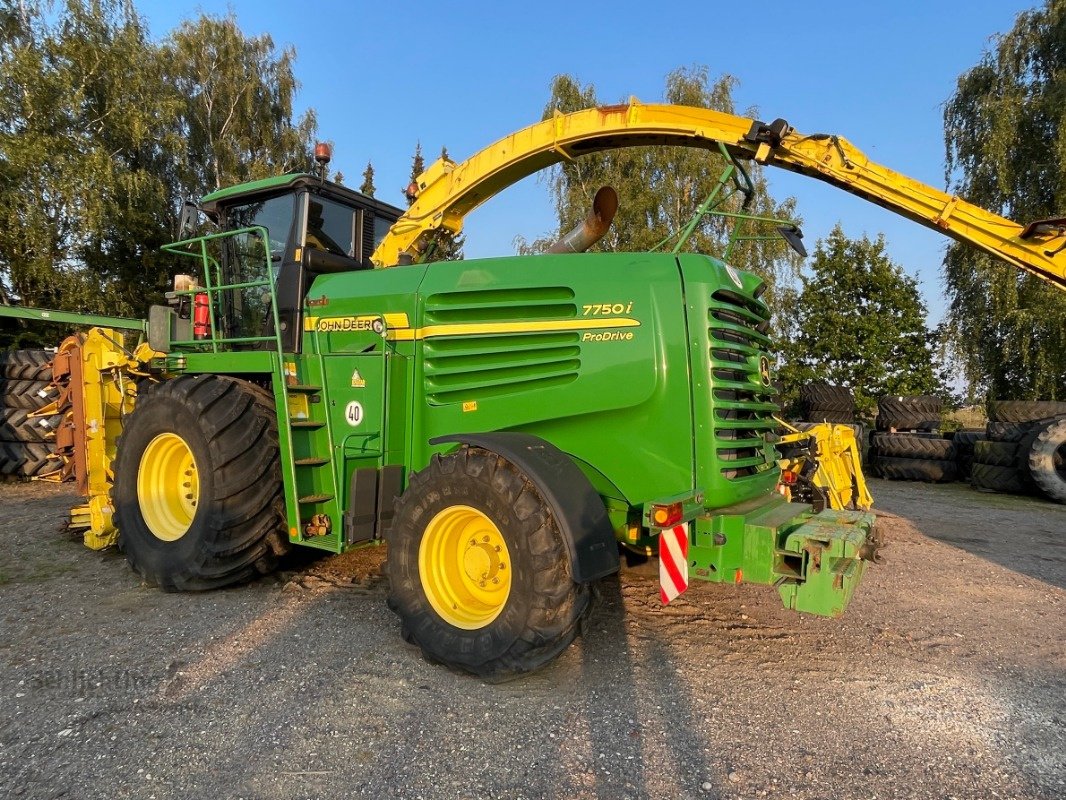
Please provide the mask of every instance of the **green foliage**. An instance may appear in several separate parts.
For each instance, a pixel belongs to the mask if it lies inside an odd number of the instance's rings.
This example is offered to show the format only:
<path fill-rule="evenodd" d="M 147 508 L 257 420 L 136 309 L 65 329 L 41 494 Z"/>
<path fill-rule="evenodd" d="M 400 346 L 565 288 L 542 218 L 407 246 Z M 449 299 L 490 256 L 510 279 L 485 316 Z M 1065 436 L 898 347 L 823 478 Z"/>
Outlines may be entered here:
<path fill-rule="evenodd" d="M 1066 0 L 1049 0 L 1043 7 L 1020 14 L 1011 32 L 997 38 L 976 66 L 961 76 L 944 112 L 948 178 L 953 190 L 972 202 L 1021 222 L 1060 215 L 1066 204 L 1066 103 Z M 943 263 L 950 306 L 949 318 L 952 343 L 973 386 L 991 398 L 1066 399 L 1066 294 L 963 244 L 952 244 Z"/>
<path fill-rule="evenodd" d="M 885 255 L 883 236 L 872 242 L 865 236 L 860 240 L 850 240 L 837 225 L 826 240 L 818 241 L 808 273 L 801 278 L 802 288 L 795 303 L 794 331 L 780 339 L 782 366 L 777 375 L 784 385 L 785 404 L 796 397 L 799 386 L 819 380 L 852 388 L 860 413 L 872 414 L 881 395 L 947 394 L 944 377 L 937 368 L 936 337 L 925 326 L 926 310 L 915 281 Z"/>
<path fill-rule="evenodd" d="M 163 55 L 169 63 L 168 77 L 187 104 L 179 120 L 179 133 L 187 140 L 181 183 L 198 192 L 263 178 L 306 166 L 310 160 L 310 144 L 315 128 L 314 112 L 307 112 L 297 122 L 293 121 L 293 101 L 298 85 L 293 70 L 295 51 L 290 47 L 277 52 L 269 35 L 250 37 L 241 32 L 232 13 L 226 17 L 202 16 L 195 20 L 183 22 L 163 45 Z"/>
<path fill-rule="evenodd" d="M 359 188 L 359 192 L 369 197 L 373 197 L 377 188 L 374 183 L 374 169 L 369 160 L 367 166 L 363 174 L 363 181 Z"/>
<path fill-rule="evenodd" d="M 717 182 L 726 162 L 719 153 L 684 147 L 638 147 L 587 155 L 551 168 L 549 183 L 558 218 L 558 230 L 534 241 L 515 240 L 520 253 L 542 252 L 587 215 L 597 189 L 609 184 L 618 191 L 620 206 L 611 230 L 593 250 L 622 251 L 645 251 L 654 249 L 686 225 Z M 727 75 L 711 80 L 707 67 L 680 68 L 667 75 L 663 102 L 715 109 L 736 114 L 732 93 L 736 80 Z M 799 259 L 779 238 L 766 241 L 749 241 L 738 244 L 729 260 L 734 266 L 760 274 L 774 287 L 786 286 L 797 274 Z M 593 84 L 582 85 L 573 76 L 561 75 L 554 78 L 543 118 L 601 105 Z M 721 216 L 705 216 L 697 226 L 685 249 L 722 257 L 734 222 Z M 796 207 L 792 197 L 778 204 L 770 195 L 762 168 L 754 163 L 746 165 L 756 189 L 749 212 L 755 215 L 795 219 Z M 742 199 L 736 192 L 718 208 L 725 211 L 739 212 Z M 766 299 L 774 306 L 776 295 L 772 288 Z"/>
<path fill-rule="evenodd" d="M 154 42 L 131 4 L 122 0 L 69 0 L 53 13 L 50 3 L 4 1 L 0 6 L 0 295 L 0 301 L 70 310 L 141 316 L 167 285 L 172 269 L 157 248 L 177 235 L 181 199 L 199 197 L 222 185 L 263 177 L 307 164 L 315 117 L 310 113 L 293 123 L 292 102 L 296 87 L 290 49 L 277 54 L 269 37 L 244 37 L 233 18 L 204 17 L 184 23 L 163 42 Z"/>

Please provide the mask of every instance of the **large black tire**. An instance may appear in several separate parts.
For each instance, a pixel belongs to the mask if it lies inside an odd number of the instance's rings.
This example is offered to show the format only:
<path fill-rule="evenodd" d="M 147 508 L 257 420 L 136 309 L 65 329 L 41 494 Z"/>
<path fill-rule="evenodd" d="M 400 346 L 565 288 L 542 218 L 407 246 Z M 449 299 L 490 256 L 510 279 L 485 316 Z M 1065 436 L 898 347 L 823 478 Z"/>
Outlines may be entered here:
<path fill-rule="evenodd" d="M 902 430 L 934 430 L 940 427 L 940 413 L 942 405 L 940 399 L 934 396 L 886 396 L 879 399 L 876 423 L 878 430 L 886 431 L 891 429 Z"/>
<path fill-rule="evenodd" d="M 993 466 L 1017 468 L 1018 464 L 1019 445 L 1017 443 L 986 440 L 976 442 L 974 449 L 974 463 Z"/>
<path fill-rule="evenodd" d="M 0 407 L 0 440 L 16 442 L 41 442 L 54 441 L 54 432 L 61 422 L 63 415 L 58 414 L 33 417 L 29 416 L 32 412 L 22 409 L 12 409 Z"/>
<path fill-rule="evenodd" d="M 873 442 L 879 455 L 889 457 L 932 460 L 938 461 L 951 460 L 956 460 L 957 455 L 955 446 L 952 441 L 940 438 L 908 434 L 882 433 L 874 433 Z"/>
<path fill-rule="evenodd" d="M 1021 494 L 1026 491 L 1018 469 L 1013 466 L 1000 466 L 975 462 L 972 467 L 971 478 L 971 486 L 976 489 L 987 491 Z"/>
<path fill-rule="evenodd" d="M 481 448 L 464 448 L 453 454 L 434 457 L 428 467 L 412 476 L 406 491 L 396 500 L 394 521 L 387 535 L 388 549 L 386 568 L 390 583 L 389 606 L 400 616 L 404 637 L 419 646 L 427 660 L 499 681 L 544 666 L 566 648 L 575 637 L 590 602 L 590 586 L 573 582 L 566 546 L 556 522 L 535 484 L 519 469 L 501 456 Z M 471 596 L 468 581 L 482 579 L 460 564 L 457 549 L 454 566 L 445 559 L 429 557 L 448 530 L 449 519 L 469 508 L 495 540 L 502 539 L 502 568 L 489 566 L 493 580 L 510 578 L 506 595 L 494 594 L 483 610 Z M 442 596 L 457 597 L 460 605 L 436 609 Z M 454 567 L 456 580 L 442 580 L 438 573 Z M 424 551 L 429 575 L 423 575 L 419 558 Z M 470 624 L 461 626 L 463 612 L 470 614 Z M 469 550 L 481 539 L 480 534 L 471 539 Z M 442 583 L 455 593 L 441 592 Z M 456 616 L 449 621 L 441 612 Z"/>
<path fill-rule="evenodd" d="M 843 412 L 854 411 L 854 399 L 851 390 L 845 387 L 836 386 L 825 383 L 813 383 L 799 387 L 799 397 L 801 404 L 812 407 Z"/>
<path fill-rule="evenodd" d="M 957 430 L 952 439 L 956 449 L 956 459 L 959 466 L 960 480 L 969 479 L 974 459 L 974 449 L 976 442 L 985 440 L 985 430 Z"/>
<path fill-rule="evenodd" d="M 955 431 L 951 439 L 956 446 L 957 452 L 960 452 L 967 448 L 972 451 L 974 444 L 978 441 L 986 439 L 986 432 L 983 430 L 960 430 Z"/>
<path fill-rule="evenodd" d="M 986 435 L 988 440 L 992 441 L 1017 443 L 1024 439 L 1033 429 L 1036 424 L 1035 422 L 999 422 L 989 421 L 986 426 Z"/>
<path fill-rule="evenodd" d="M 35 411 L 52 402 L 58 395 L 57 390 L 48 381 L 28 380 L 23 380 L 0 378 L 0 407 L 14 408 Z"/>
<path fill-rule="evenodd" d="M 879 454 L 877 460 L 877 469 L 880 476 L 885 479 L 890 480 L 936 482 L 949 482 L 957 480 L 958 476 L 957 464 L 954 460 L 940 460 L 888 457 Z"/>
<path fill-rule="evenodd" d="M 52 362 L 53 354 L 46 350 L 35 350 L 23 349 L 0 353 L 0 377 L 12 380 L 27 380 L 48 382 L 52 380 Z"/>
<path fill-rule="evenodd" d="M 1040 421 L 1066 414 L 1066 402 L 1041 401 L 999 400 L 991 402 L 989 418 L 992 422 L 1013 423 L 1023 423 Z"/>
<path fill-rule="evenodd" d="M 52 448 L 45 443 L 40 442 L 0 441 L 0 474 L 14 478 L 20 478 L 27 479 L 44 475 L 54 471 L 61 465 L 60 461 L 52 457 Z"/>
<path fill-rule="evenodd" d="M 153 385 L 139 399 L 118 440 L 113 497 L 119 545 L 132 567 L 147 581 L 167 591 L 208 590 L 242 582 L 273 570 L 277 557 L 288 549 L 276 417 L 271 394 L 245 381 L 219 376 L 185 376 Z M 159 518 L 159 508 L 166 505 L 151 489 L 180 484 L 189 476 L 198 493 L 173 524 Z M 190 473 L 183 473 L 181 458 L 155 454 L 161 442 L 173 441 L 176 436 L 195 460 Z M 140 495 L 139 478 L 143 470 L 149 486 L 143 499 Z M 154 484 L 151 479 L 154 470 L 159 477 Z"/>
<path fill-rule="evenodd" d="M 828 422 L 840 424 L 850 424 L 854 422 L 855 414 L 854 400 L 851 390 L 845 387 L 834 386 L 826 383 L 815 383 L 800 387 L 797 411 L 802 418 L 818 422 Z"/>
<path fill-rule="evenodd" d="M 1027 463 L 1030 478 L 1040 492 L 1049 499 L 1061 503 L 1066 503 L 1066 416 L 1042 424 L 1038 429 L 1033 441 L 1027 451 Z"/>

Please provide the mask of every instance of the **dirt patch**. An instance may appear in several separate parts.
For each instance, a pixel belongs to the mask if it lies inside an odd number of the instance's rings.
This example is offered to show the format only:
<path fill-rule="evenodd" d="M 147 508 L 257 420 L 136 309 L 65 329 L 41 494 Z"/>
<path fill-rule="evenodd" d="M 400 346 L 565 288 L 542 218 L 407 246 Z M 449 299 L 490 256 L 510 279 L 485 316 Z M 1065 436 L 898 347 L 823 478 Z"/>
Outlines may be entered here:
<path fill-rule="evenodd" d="M 88 798 L 550 797 L 1059 798 L 1066 794 L 1066 508 L 1025 498 L 978 494 L 961 485 L 942 486 L 872 482 L 889 541 L 885 565 L 871 569 L 845 619 L 828 620 L 786 612 L 771 588 L 699 585 L 667 608 L 660 607 L 655 573 L 637 569 L 600 584 L 598 605 L 584 636 L 545 671 L 497 687 L 429 665 L 399 637 L 398 620 L 384 606 L 383 547 L 324 559 L 304 555 L 275 576 L 230 591 L 169 595 L 141 585 L 118 553 L 92 553 L 60 529 L 74 497 L 66 488 L 46 485 L 0 486 L 0 536 L 8 550 L 0 574 L 0 796 Z"/>

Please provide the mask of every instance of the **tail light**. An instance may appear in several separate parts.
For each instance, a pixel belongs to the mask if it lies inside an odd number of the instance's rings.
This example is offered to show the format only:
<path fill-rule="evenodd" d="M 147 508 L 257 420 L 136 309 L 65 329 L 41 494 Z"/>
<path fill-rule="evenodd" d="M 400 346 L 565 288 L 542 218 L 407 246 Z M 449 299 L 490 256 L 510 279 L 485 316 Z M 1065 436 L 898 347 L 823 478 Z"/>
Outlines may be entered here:
<path fill-rule="evenodd" d="M 681 502 L 667 504 L 654 504 L 650 507 L 649 518 L 650 522 L 655 526 L 661 528 L 669 528 L 681 522 L 683 518 L 683 507 Z"/>

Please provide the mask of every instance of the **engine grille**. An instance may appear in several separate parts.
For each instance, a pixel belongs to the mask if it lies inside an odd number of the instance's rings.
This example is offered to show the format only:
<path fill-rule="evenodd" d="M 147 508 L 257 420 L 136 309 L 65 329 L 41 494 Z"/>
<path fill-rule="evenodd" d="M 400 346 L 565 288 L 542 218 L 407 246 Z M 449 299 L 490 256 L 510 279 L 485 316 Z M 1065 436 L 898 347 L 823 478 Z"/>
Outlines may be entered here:
<path fill-rule="evenodd" d="M 764 435 L 777 427 L 772 416 L 779 409 L 772 399 L 777 390 L 769 383 L 769 311 L 763 303 L 751 297 L 726 289 L 719 289 L 712 294 L 708 312 L 709 362 L 712 379 L 712 399 L 715 433 L 714 451 L 721 464 L 721 474 L 731 480 L 749 476 L 766 469 L 768 459 L 773 459 Z"/>
<path fill-rule="evenodd" d="M 577 317 L 573 291 L 567 287 L 533 287 L 522 289 L 492 289 L 437 294 L 426 299 L 425 325 L 438 333 L 424 342 L 424 383 L 426 396 L 431 405 L 442 405 L 564 385 L 576 379 L 581 365 L 579 337 L 577 332 L 499 331 L 489 334 L 471 333 L 478 325 L 487 324 L 505 328 L 509 322 L 521 327 L 535 322 Z"/>

